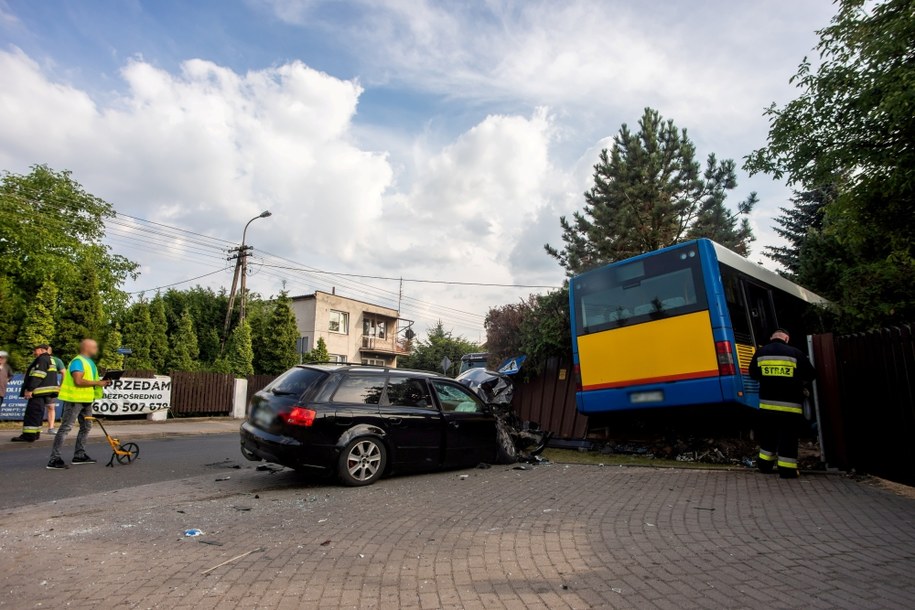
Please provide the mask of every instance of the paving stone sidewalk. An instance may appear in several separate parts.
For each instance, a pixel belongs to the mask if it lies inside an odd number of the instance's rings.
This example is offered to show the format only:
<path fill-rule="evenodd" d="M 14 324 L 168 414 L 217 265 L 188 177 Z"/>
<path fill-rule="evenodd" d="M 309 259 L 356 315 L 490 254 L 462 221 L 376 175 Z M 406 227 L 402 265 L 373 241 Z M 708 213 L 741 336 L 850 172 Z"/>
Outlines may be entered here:
<path fill-rule="evenodd" d="M 505 467 L 386 479 L 370 488 L 348 489 L 324 483 L 303 482 L 291 473 L 236 471 L 228 481 L 212 475 L 16 509 L 0 515 L 0 608 L 11 608 L 627 608 L 915 608 L 915 501 L 838 475 L 810 476 L 794 482 L 748 472 L 676 470 L 549 465 L 521 471 Z M 200 538 L 183 538 L 182 531 L 193 526 L 207 532 Z M 204 573 L 212 567 L 250 551 L 248 555 Z"/>

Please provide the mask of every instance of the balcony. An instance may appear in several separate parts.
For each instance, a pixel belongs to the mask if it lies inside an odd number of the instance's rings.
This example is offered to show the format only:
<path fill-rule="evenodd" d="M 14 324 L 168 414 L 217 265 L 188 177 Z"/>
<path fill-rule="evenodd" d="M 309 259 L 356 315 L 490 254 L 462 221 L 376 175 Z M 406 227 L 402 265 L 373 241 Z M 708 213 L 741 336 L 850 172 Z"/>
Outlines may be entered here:
<path fill-rule="evenodd" d="M 410 342 L 405 339 L 399 338 L 383 338 L 367 336 L 363 336 L 360 351 L 382 354 L 399 355 L 408 355 L 410 352 Z"/>

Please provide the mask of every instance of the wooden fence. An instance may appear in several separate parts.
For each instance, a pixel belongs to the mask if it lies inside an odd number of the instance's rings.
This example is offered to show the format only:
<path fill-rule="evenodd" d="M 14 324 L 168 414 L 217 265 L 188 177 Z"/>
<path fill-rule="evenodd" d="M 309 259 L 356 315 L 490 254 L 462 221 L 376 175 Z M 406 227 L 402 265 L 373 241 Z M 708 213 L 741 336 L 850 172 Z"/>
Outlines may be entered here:
<path fill-rule="evenodd" d="M 814 353 L 818 370 L 823 446 L 826 460 L 830 465 L 845 469 L 854 469 L 908 484 L 915 484 L 915 342 L 914 326 L 906 325 L 877 331 L 843 336 L 819 335 L 814 338 Z"/>
<path fill-rule="evenodd" d="M 259 391 L 265 387 L 277 377 L 276 375 L 271 375 L 262 374 L 258 375 L 252 375 L 247 377 L 247 387 L 246 406 L 249 404 L 253 396 Z"/>
<path fill-rule="evenodd" d="M 177 416 L 199 415 L 228 415 L 231 411 L 233 403 L 235 379 L 233 375 L 227 374 L 204 372 L 174 372 L 170 374 L 172 380 L 171 413 Z"/>
<path fill-rule="evenodd" d="M 539 423 L 541 429 L 552 432 L 554 437 L 560 439 L 584 439 L 587 434 L 587 417 L 578 413 L 576 406 L 576 386 L 571 361 L 564 358 L 553 357 L 547 361 L 543 373 L 529 381 L 517 383 L 513 400 L 513 406 L 520 417 L 524 420 L 529 420 Z"/>

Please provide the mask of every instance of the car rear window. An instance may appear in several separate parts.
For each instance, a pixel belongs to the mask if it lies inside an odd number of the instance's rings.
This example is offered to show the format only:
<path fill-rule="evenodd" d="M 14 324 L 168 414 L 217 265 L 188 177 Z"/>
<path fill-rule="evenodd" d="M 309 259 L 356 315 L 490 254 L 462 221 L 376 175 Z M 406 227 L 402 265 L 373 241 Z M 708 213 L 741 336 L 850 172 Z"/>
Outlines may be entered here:
<path fill-rule="evenodd" d="M 296 367 L 285 372 L 264 388 L 265 391 L 271 392 L 277 395 L 289 395 L 302 396 L 328 375 L 326 373 L 315 369 Z"/>
<path fill-rule="evenodd" d="M 379 404 L 385 386 L 385 377 L 381 375 L 347 375 L 340 383 L 332 399 L 336 403 L 358 403 L 375 405 Z"/>

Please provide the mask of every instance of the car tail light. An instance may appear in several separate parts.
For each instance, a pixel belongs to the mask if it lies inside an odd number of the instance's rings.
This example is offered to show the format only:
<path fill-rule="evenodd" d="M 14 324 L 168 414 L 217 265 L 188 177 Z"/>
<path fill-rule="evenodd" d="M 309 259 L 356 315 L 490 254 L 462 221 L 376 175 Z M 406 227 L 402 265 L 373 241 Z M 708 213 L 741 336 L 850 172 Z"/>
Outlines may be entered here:
<path fill-rule="evenodd" d="M 316 411 L 315 410 L 299 406 L 294 406 L 289 412 L 282 415 L 283 421 L 289 425 L 296 426 L 311 427 L 315 421 L 316 415 Z"/>
<path fill-rule="evenodd" d="M 730 341 L 719 341 L 715 343 L 719 371 L 719 375 L 724 376 L 736 375 L 736 367 L 732 347 Z"/>
<path fill-rule="evenodd" d="M 577 391 L 581 392 L 583 389 L 581 373 L 580 364 L 573 364 L 573 372 L 575 380 Z"/>

